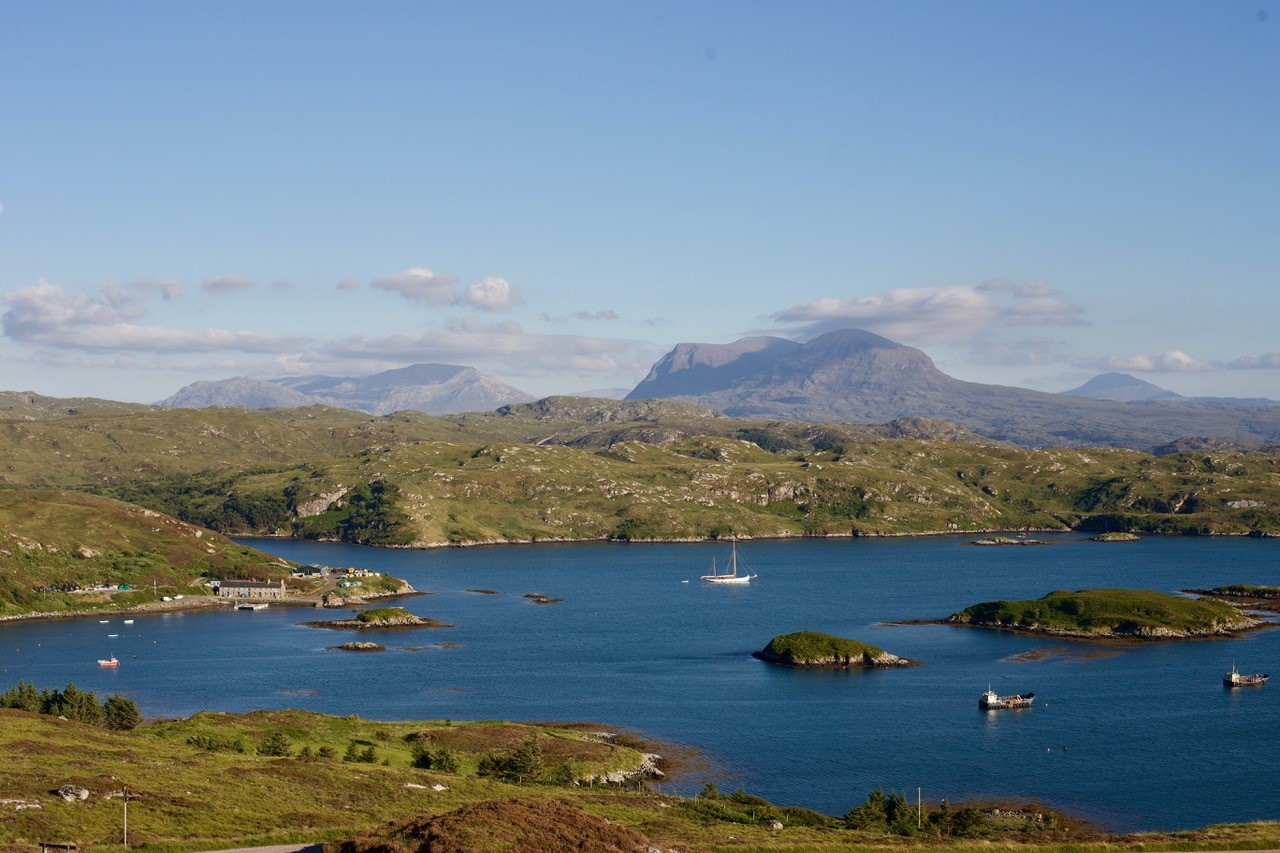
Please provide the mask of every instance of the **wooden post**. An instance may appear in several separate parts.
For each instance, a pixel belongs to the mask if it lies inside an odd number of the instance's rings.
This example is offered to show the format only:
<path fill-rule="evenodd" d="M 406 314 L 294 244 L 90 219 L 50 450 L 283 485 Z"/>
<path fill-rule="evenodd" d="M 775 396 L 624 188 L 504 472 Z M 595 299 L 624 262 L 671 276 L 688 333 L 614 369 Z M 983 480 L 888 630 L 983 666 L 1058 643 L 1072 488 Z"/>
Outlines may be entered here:
<path fill-rule="evenodd" d="M 123 821 L 123 845 L 128 848 L 128 826 L 127 813 L 128 795 L 127 786 L 122 787 L 123 802 L 124 800 L 123 812 L 124 816 Z"/>
<path fill-rule="evenodd" d="M 922 798 L 921 787 L 918 786 L 917 791 L 918 824 L 918 829 L 922 829 Z"/>

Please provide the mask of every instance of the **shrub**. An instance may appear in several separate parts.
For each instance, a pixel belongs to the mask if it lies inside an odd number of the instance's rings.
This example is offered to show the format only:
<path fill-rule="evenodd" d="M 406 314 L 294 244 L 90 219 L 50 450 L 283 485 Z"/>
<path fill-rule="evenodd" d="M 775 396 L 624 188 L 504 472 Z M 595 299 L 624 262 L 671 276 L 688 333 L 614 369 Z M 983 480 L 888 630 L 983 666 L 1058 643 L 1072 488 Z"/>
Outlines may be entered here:
<path fill-rule="evenodd" d="M 543 761 L 542 752 L 535 735 L 531 735 L 521 746 L 504 755 L 484 754 L 477 765 L 477 775 L 484 777 L 492 777 L 511 782 L 520 783 L 538 781 L 543 771 Z"/>
<path fill-rule="evenodd" d="M 138 727 L 142 721 L 142 715 L 138 705 L 134 700 L 116 694 L 108 698 L 104 704 L 104 721 L 106 728 L 119 731 L 129 731 Z"/>
<path fill-rule="evenodd" d="M 274 757 L 288 757 L 291 753 L 292 744 L 289 738 L 279 731 L 271 733 L 264 737 L 257 749 L 259 755 Z"/>

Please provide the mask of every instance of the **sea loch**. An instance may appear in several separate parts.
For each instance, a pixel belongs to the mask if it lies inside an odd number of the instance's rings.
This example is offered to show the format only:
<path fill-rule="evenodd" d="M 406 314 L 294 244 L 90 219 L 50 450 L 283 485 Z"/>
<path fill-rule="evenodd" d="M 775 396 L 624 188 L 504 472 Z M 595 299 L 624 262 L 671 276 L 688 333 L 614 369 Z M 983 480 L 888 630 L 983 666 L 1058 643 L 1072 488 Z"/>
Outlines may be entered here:
<path fill-rule="evenodd" d="M 282 540 L 253 540 L 255 546 L 301 562 L 369 566 L 404 578 L 429 595 L 401 601 L 412 612 L 458 626 L 381 634 L 387 653 L 369 656 L 326 651 L 336 635 L 299 625 L 317 612 L 292 608 L 141 616 L 126 627 L 120 617 L 11 624 L 0 628 L 6 651 L 1 679 L 132 695 L 148 716 L 186 715 L 195 711 L 291 707 L 385 719 L 591 720 L 702 748 L 717 766 L 708 778 L 773 799 L 840 814 L 876 786 L 905 791 L 920 786 L 926 798 L 1035 798 L 1122 830 L 1165 829 L 1280 817 L 1280 775 L 1268 748 L 1280 737 L 1280 695 L 1274 686 L 1227 691 L 1220 680 L 1233 663 L 1248 671 L 1280 671 L 1280 632 L 1265 629 L 1234 639 L 1109 646 L 950 626 L 892 624 L 901 620 L 940 618 L 980 600 L 1035 598 L 1053 589 L 1119 586 L 1167 591 L 1237 582 L 1280 585 L 1279 545 L 1270 540 L 1167 538 L 1106 545 L 1064 535 L 1039 548 L 971 548 L 967 538 L 744 542 L 738 556 L 758 579 L 737 588 L 698 583 L 714 556 L 724 561 L 728 544 L 575 544 L 397 552 Z M 924 665 L 896 671 L 812 671 L 770 666 L 749 656 L 776 634 L 807 629 L 862 639 Z M 976 700 L 989 684 L 1002 693 L 1035 691 L 1035 707 L 1020 711 L 980 712 Z M 101 670 L 95 660 L 112 653 L 122 661 L 118 670 Z M 523 596 L 535 592 L 563 600 L 542 606 Z"/>

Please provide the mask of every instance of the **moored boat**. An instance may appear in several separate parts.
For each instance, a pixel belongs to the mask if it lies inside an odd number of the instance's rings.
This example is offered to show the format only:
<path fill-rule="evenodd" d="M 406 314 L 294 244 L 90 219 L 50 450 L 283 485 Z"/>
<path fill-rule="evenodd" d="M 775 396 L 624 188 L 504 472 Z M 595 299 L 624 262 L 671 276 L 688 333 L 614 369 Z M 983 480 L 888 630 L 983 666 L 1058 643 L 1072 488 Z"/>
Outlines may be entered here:
<path fill-rule="evenodd" d="M 731 558 L 731 567 L 728 573 L 719 573 L 713 557 L 712 574 L 700 576 L 700 580 L 714 583 L 727 584 L 746 584 L 759 575 L 744 574 L 739 576 L 737 569 L 736 541 L 734 539 Z"/>
<path fill-rule="evenodd" d="M 113 654 L 107 659 L 99 659 L 97 662 L 100 667 L 119 667 L 119 662 Z"/>
<path fill-rule="evenodd" d="M 1252 674 L 1243 674 L 1238 671 L 1234 662 L 1231 671 L 1225 674 L 1223 678 L 1223 683 L 1225 687 L 1232 688 L 1242 686 L 1259 686 L 1265 684 L 1271 675 L 1258 673 Z"/>
<path fill-rule="evenodd" d="M 1034 701 L 1035 693 L 1021 694 L 1016 694 L 1009 696 L 1001 696 L 989 687 L 988 691 L 984 692 L 979 699 L 979 708 L 983 710 L 1013 709 L 1030 707 Z"/>

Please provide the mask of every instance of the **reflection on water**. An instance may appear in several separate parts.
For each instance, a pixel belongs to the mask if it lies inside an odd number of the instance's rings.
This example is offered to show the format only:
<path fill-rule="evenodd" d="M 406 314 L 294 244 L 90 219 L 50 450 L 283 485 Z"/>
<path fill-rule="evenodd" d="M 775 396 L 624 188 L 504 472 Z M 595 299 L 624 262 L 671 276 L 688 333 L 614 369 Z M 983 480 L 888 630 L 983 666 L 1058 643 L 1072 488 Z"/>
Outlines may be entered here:
<path fill-rule="evenodd" d="M 1122 549 L 1062 536 L 1051 547 L 978 549 L 957 538 L 739 543 L 758 578 L 749 585 L 725 588 L 697 582 L 719 545 L 536 545 L 410 552 L 274 540 L 254 540 L 257 547 L 303 562 L 365 566 L 390 572 L 435 595 L 401 601 L 411 612 L 457 625 L 396 635 L 377 656 L 323 652 L 334 634 L 298 625 L 318 614 L 289 608 L 137 616 L 133 626 L 90 619 L 0 626 L 2 680 L 127 693 L 151 716 L 287 707 L 386 719 L 590 720 L 701 748 L 718 761 L 718 781 L 782 802 L 841 814 L 877 786 L 899 791 L 922 787 L 927 798 L 1035 798 L 1126 829 L 1172 828 L 1280 817 L 1280 774 L 1261 745 L 1280 737 L 1277 686 L 1225 691 L 1220 680 L 1234 659 L 1244 671 L 1274 671 L 1280 656 L 1280 632 L 1261 631 L 1233 640 L 1113 647 L 901 620 L 941 618 L 979 600 L 1039 597 L 1053 589 L 1128 586 L 1168 591 L 1236 582 L 1279 584 L 1275 542 L 1264 540 L 1150 539 Z M 903 670 L 834 672 L 772 667 L 749 656 L 777 634 L 807 629 L 854 637 L 925 664 Z M 1029 710 L 979 712 L 977 698 L 989 683 L 999 692 L 1036 692 L 1036 705 Z M 530 589 L 562 601 L 546 607 L 522 596 Z M 108 650 L 122 661 L 117 672 L 96 667 Z"/>

